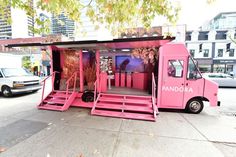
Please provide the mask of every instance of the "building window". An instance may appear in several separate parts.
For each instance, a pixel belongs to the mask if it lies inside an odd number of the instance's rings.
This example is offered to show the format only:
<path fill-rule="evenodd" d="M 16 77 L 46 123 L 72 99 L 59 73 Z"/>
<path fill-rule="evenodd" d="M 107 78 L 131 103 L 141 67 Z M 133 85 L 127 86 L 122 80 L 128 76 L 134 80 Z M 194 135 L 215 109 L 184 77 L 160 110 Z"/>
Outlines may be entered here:
<path fill-rule="evenodd" d="M 187 32 L 186 35 L 186 41 L 191 41 L 191 32 Z"/>
<path fill-rule="evenodd" d="M 218 52 L 217 57 L 223 57 L 223 49 L 218 49 Z"/>
<path fill-rule="evenodd" d="M 234 49 L 230 49 L 229 53 L 229 57 L 234 57 Z"/>
<path fill-rule="evenodd" d="M 203 57 L 209 57 L 209 49 L 204 49 L 203 52 Z"/>
<path fill-rule="evenodd" d="M 227 31 L 217 31 L 216 38 L 216 40 L 222 40 L 226 39 L 226 37 Z"/>
<path fill-rule="evenodd" d="M 195 55 L 195 50 L 194 49 L 190 49 L 190 53 L 193 58 Z"/>
<path fill-rule="evenodd" d="M 198 39 L 199 40 L 208 40 L 208 32 L 199 32 Z"/>

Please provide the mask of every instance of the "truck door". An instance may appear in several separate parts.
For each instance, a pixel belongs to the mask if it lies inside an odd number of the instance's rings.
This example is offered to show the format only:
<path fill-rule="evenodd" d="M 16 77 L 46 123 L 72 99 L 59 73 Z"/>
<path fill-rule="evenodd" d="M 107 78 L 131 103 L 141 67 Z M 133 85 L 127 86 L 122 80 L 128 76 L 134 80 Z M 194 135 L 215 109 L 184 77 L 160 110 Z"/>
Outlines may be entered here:
<path fill-rule="evenodd" d="M 173 56 L 164 56 L 163 59 L 163 63 L 161 89 L 161 95 L 160 97 L 161 101 L 160 107 L 165 108 L 182 108 L 183 106 L 185 83 L 186 69 L 187 57 Z"/>
<path fill-rule="evenodd" d="M 184 108 L 188 101 L 194 97 L 201 97 L 203 96 L 204 86 L 204 80 L 201 75 L 194 61 L 191 57 L 188 58 L 187 67 L 187 75 L 185 83 L 185 87 L 184 102 Z"/>

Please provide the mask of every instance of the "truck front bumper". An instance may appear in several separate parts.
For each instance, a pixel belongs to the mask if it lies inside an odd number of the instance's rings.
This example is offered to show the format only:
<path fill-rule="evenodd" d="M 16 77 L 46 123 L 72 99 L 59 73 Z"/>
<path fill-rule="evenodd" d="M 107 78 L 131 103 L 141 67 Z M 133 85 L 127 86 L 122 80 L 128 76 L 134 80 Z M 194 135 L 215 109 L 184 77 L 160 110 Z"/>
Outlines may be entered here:
<path fill-rule="evenodd" d="M 41 86 L 39 85 L 35 85 L 37 86 L 27 86 L 20 88 L 12 88 L 11 91 L 13 94 L 22 93 L 24 93 L 34 91 L 41 89 Z"/>

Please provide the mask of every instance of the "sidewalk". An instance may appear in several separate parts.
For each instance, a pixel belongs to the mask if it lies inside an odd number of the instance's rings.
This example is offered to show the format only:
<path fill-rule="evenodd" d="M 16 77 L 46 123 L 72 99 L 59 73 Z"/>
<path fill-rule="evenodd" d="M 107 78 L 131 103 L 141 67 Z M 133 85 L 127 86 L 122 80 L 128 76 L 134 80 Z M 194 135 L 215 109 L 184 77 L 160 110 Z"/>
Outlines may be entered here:
<path fill-rule="evenodd" d="M 78 108 L 71 108 L 65 112 L 46 111 L 34 109 L 16 114 L 14 116 L 0 117 L 0 147 L 6 148 L 6 151 L 0 153 L 0 157 L 91 157 L 165 157 L 172 156 L 183 157 L 201 157 L 208 156 L 221 157 L 225 156 L 232 157 L 236 157 L 236 118 L 233 116 L 218 116 L 217 109 L 205 107 L 205 111 L 198 115 L 187 114 L 179 112 L 172 112 L 162 111 L 157 118 L 157 122 L 151 122 L 92 116 L 89 114 L 90 110 Z"/>

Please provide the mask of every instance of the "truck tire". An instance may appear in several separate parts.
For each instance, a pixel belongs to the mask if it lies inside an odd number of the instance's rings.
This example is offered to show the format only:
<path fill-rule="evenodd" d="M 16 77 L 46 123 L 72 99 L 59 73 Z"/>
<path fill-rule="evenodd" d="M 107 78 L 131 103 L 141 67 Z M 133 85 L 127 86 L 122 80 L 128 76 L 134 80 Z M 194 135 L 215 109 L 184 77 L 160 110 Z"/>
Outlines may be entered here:
<path fill-rule="evenodd" d="M 6 86 L 3 86 L 1 91 L 2 91 L 3 96 L 6 97 L 11 97 L 12 95 L 12 93 L 10 87 Z"/>
<path fill-rule="evenodd" d="M 200 113 L 203 109 L 204 106 L 202 100 L 195 98 L 191 99 L 187 102 L 187 104 L 185 110 L 186 111 L 190 113 L 196 114 Z"/>

